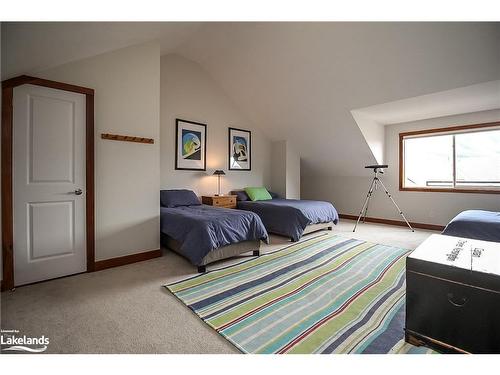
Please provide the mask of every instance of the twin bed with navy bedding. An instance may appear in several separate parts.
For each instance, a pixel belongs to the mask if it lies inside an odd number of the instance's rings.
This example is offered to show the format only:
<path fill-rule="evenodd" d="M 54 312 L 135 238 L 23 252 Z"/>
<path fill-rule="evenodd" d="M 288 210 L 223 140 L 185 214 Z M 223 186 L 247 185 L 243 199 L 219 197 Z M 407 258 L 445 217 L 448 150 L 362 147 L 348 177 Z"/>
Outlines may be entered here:
<path fill-rule="evenodd" d="M 294 242 L 298 241 L 304 234 L 323 229 L 332 229 L 333 225 L 338 223 L 339 217 L 337 211 L 331 203 L 323 201 L 287 199 L 283 199 L 274 193 L 270 193 L 270 199 L 260 200 L 252 200 L 245 191 L 234 191 L 231 193 L 237 196 L 237 209 L 248 211 L 258 214 L 265 226 L 268 232 L 290 238 Z"/>
<path fill-rule="evenodd" d="M 195 193 L 189 190 L 161 190 L 160 195 L 160 226 L 162 246 L 172 249 L 187 259 L 194 265 L 198 267 L 198 272 L 205 272 L 207 264 L 220 260 L 251 252 L 255 256 L 259 255 L 261 241 L 269 242 L 268 232 L 290 237 L 294 241 L 298 241 L 302 235 L 311 231 L 327 228 L 338 222 L 338 214 L 331 203 L 325 202 L 280 199 L 278 197 L 264 201 L 252 201 L 247 198 L 243 200 L 239 191 L 238 209 L 232 209 L 216 207 L 201 204 Z"/>
<path fill-rule="evenodd" d="M 162 246 L 172 249 L 189 260 L 193 265 L 198 266 L 198 272 L 205 272 L 207 264 L 244 253 L 252 251 L 254 255 L 259 255 L 260 241 L 268 241 L 268 234 L 258 215 L 248 212 L 243 212 L 231 209 L 215 207 L 201 204 L 197 196 L 191 190 L 161 190 L 160 195 L 160 225 Z"/>
<path fill-rule="evenodd" d="M 462 212 L 452 219 L 448 225 L 444 229 L 443 234 L 451 236 L 462 237 L 480 240 L 496 242 L 500 242 L 500 212 L 487 211 L 483 210 L 468 210 Z"/>

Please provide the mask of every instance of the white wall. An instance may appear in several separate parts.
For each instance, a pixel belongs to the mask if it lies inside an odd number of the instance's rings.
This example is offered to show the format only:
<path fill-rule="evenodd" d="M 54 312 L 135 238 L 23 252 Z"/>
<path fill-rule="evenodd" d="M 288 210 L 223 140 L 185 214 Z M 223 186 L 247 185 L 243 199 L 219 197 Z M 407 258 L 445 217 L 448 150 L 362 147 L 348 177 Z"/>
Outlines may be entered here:
<path fill-rule="evenodd" d="M 161 189 L 182 188 L 192 189 L 199 195 L 212 195 L 217 193 L 217 178 L 211 175 L 215 169 L 223 169 L 226 173 L 221 182 L 221 192 L 225 194 L 234 189 L 239 189 L 249 186 L 267 186 L 271 180 L 271 149 L 270 142 L 259 129 L 253 126 L 239 111 L 232 102 L 206 72 L 198 64 L 177 55 L 167 55 L 161 57 L 161 103 L 160 107 L 161 117 Z M 193 171 L 175 170 L 175 118 L 199 122 L 207 124 L 207 171 Z M 235 127 L 252 131 L 252 171 L 228 171 L 228 127 Z"/>
<path fill-rule="evenodd" d="M 500 211 L 500 194 L 445 193 L 399 191 L 398 161 L 399 155 L 399 133 L 408 131 L 487 122 L 500 121 L 500 110 L 496 110 L 431 119 L 408 123 L 386 126 L 385 137 L 385 159 L 389 166 L 382 178 L 396 201 L 410 221 L 422 223 L 444 225 L 459 212 L 469 209 L 480 209 Z M 312 177 L 308 176 L 301 179 L 302 193 L 304 198 L 327 200 L 332 202 L 340 213 L 358 215 L 365 199 L 370 182 L 371 177 Z M 380 218 L 401 220 L 400 216 L 390 201 L 381 190 L 376 192 L 369 209 L 368 216 Z"/>
<path fill-rule="evenodd" d="M 301 183 L 300 170 L 300 157 L 290 142 L 285 140 L 280 141 L 276 141 L 272 143 L 272 159 L 271 164 L 273 173 L 270 187 L 272 191 L 277 193 L 281 196 L 290 199 L 300 199 L 300 187 Z"/>
<path fill-rule="evenodd" d="M 359 110 L 352 110 L 351 113 L 359 128 L 365 140 L 373 155 L 374 160 L 379 164 L 384 164 L 384 138 L 385 134 L 384 127 L 381 123 L 378 123 L 368 116 L 363 112 Z"/>
<path fill-rule="evenodd" d="M 286 154 L 286 199 L 300 199 L 301 195 L 300 190 L 301 181 L 300 164 L 300 155 L 296 151 L 294 147 L 291 142 L 287 141 Z"/>
<path fill-rule="evenodd" d="M 60 66 L 37 74 L 44 78 L 89 87 L 95 89 L 95 181 L 96 261 L 159 248 L 159 155 L 160 151 L 159 138 L 160 57 L 159 46 L 153 42 L 122 49 Z M 155 145 L 103 140 L 99 137 L 105 132 L 154 138 Z"/>
<path fill-rule="evenodd" d="M 286 197 L 287 176 L 286 163 L 286 141 L 282 140 L 283 141 L 276 141 L 272 142 L 272 151 L 271 158 L 272 176 L 270 190 L 278 194 L 282 197 Z"/>

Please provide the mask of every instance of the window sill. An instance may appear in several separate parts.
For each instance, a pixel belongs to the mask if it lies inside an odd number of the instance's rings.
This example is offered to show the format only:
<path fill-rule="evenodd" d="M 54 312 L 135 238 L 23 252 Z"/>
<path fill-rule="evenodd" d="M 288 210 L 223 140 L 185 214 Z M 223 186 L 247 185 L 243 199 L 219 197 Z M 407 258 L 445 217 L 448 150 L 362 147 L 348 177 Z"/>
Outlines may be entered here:
<path fill-rule="evenodd" d="M 432 192 L 455 193 L 464 193 L 487 194 L 500 194 L 500 190 L 496 189 L 476 189 L 444 188 L 415 188 L 403 187 L 399 187 L 400 192 L 401 191 L 426 192 Z"/>

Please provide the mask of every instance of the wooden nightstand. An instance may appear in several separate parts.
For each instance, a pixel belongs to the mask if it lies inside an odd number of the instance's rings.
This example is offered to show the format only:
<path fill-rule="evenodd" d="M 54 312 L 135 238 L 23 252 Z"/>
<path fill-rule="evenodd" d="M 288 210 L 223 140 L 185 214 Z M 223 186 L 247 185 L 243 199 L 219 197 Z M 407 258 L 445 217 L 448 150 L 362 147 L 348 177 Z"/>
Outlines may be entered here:
<path fill-rule="evenodd" d="M 219 196 L 202 196 L 202 203 L 208 205 L 219 207 L 230 208 L 235 208 L 237 207 L 236 200 L 236 195 L 223 195 Z"/>

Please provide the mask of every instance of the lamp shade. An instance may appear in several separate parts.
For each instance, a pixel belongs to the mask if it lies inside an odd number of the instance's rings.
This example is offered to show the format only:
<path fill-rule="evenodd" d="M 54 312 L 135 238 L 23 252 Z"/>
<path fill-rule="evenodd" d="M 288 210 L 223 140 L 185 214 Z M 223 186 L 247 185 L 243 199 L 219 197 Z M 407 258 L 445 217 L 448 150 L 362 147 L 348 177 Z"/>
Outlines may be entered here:
<path fill-rule="evenodd" d="M 215 170 L 213 174 L 214 175 L 225 175 L 225 172 L 222 170 Z"/>

